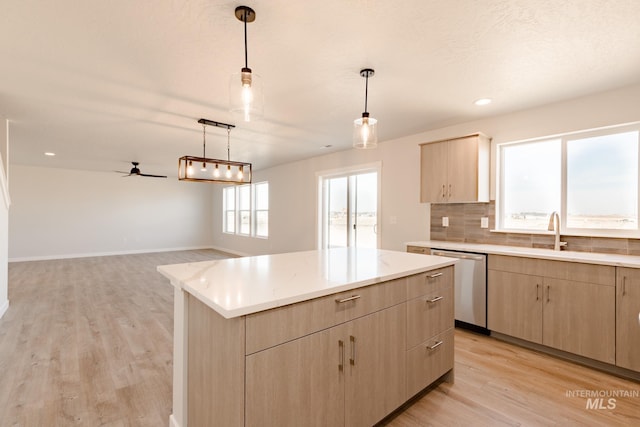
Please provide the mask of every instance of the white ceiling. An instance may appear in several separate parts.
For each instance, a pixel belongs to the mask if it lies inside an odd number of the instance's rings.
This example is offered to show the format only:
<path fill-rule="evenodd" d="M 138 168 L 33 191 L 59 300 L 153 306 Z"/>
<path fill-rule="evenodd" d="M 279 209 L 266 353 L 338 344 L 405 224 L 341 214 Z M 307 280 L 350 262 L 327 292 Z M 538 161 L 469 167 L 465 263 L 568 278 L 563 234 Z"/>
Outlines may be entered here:
<path fill-rule="evenodd" d="M 379 120 L 379 138 L 383 141 L 443 126 L 573 98 L 640 82 L 640 0 L 393 0 L 248 0 L 244 3 L 254 8 L 258 18 L 248 26 L 249 66 L 263 78 L 266 99 L 264 120 L 242 123 L 227 111 L 229 77 L 243 66 L 243 24 L 234 17 L 234 10 L 242 1 L 200 0 L 56 0 L 24 0 L 0 2 L 0 114 L 11 120 L 11 163 L 98 170 L 129 169 L 128 161 L 140 160 L 142 172 L 176 175 L 178 156 L 202 154 L 202 129 L 196 120 L 201 117 L 238 125 L 231 133 L 231 159 L 252 162 L 257 169 L 351 147 L 352 123 L 364 110 L 364 81 L 358 71 L 368 66 L 377 70 L 369 85 L 369 112 Z M 226 157 L 226 130 L 207 128 L 207 157 Z M 493 97 L 494 103 L 482 108 L 471 103 L 481 97 Z M 57 153 L 55 158 L 44 157 L 45 150 Z"/>

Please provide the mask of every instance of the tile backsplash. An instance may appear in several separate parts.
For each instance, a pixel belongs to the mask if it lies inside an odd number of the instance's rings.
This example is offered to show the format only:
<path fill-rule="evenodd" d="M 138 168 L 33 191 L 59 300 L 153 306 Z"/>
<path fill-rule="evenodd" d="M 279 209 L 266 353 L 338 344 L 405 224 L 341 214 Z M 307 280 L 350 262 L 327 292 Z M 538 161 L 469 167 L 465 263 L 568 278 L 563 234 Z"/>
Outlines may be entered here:
<path fill-rule="evenodd" d="M 525 234 L 521 233 L 498 233 L 488 231 L 495 228 L 495 201 L 484 203 L 431 204 L 431 224 L 430 231 L 432 240 L 490 244 L 553 249 L 554 236 L 550 235 Z M 561 240 L 567 242 L 566 250 L 585 252 L 593 252 L 632 255 L 640 255 L 640 239 L 590 237 L 574 236 L 561 236 Z M 489 228 L 481 228 L 481 217 L 489 217 Z M 442 227 L 442 217 L 449 217 L 449 227 Z"/>

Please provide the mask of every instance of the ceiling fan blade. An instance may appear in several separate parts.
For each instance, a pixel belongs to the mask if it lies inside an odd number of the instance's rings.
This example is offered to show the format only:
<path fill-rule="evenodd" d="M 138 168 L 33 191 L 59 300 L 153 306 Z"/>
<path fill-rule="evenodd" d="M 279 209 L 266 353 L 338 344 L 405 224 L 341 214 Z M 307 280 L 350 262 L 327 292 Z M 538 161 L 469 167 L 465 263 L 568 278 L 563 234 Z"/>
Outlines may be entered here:
<path fill-rule="evenodd" d="M 127 171 L 122 171 L 114 170 L 114 172 L 118 173 L 125 174 L 129 175 L 131 173 Z"/>
<path fill-rule="evenodd" d="M 167 178 L 167 176 L 156 175 L 148 174 L 144 174 L 140 173 L 139 175 L 141 176 L 148 177 L 163 178 Z"/>

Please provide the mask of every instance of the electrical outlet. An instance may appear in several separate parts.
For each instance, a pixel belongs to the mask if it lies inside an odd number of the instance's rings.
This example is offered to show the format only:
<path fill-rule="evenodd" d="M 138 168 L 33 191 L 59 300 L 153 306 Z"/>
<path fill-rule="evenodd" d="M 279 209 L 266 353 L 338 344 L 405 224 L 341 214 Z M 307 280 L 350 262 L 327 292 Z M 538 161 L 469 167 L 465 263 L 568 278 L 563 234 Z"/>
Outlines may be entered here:
<path fill-rule="evenodd" d="M 444 227 L 448 227 L 449 225 L 449 218 L 447 217 L 442 217 L 442 226 Z"/>
<path fill-rule="evenodd" d="M 487 217 L 483 217 L 481 218 L 480 227 L 483 228 L 488 228 L 489 226 L 489 218 Z"/>

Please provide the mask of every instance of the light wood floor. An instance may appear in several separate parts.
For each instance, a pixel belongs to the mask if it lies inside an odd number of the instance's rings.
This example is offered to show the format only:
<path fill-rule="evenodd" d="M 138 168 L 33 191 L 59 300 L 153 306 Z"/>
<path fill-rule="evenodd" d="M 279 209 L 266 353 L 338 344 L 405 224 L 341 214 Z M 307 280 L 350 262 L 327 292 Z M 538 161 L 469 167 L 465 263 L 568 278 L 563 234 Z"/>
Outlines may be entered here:
<path fill-rule="evenodd" d="M 213 251 L 186 251 L 182 252 L 16 263 L 9 264 L 9 310 L 0 321 L 0 426 L 167 426 L 171 411 L 173 292 L 169 283 L 154 270 L 158 265 L 216 258 L 221 256 Z M 458 330 L 456 334 L 455 384 L 440 385 L 386 424 L 391 426 L 408 427 L 426 426 L 563 425 L 640 425 L 640 397 L 617 398 L 614 409 L 586 409 L 586 397 L 567 397 L 567 392 L 582 390 L 611 392 L 617 390 L 640 393 L 640 384 L 620 379 L 594 370 L 482 336 Z"/>

